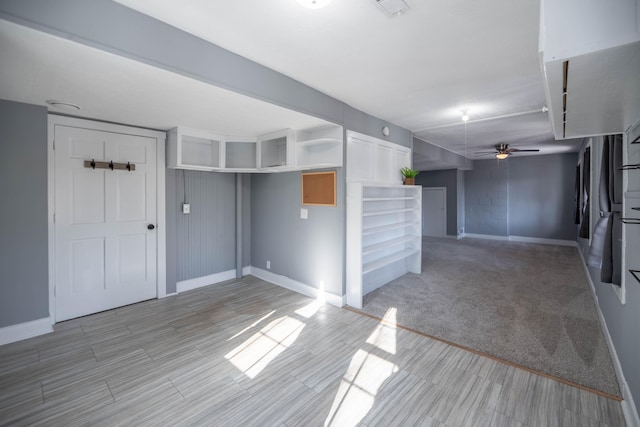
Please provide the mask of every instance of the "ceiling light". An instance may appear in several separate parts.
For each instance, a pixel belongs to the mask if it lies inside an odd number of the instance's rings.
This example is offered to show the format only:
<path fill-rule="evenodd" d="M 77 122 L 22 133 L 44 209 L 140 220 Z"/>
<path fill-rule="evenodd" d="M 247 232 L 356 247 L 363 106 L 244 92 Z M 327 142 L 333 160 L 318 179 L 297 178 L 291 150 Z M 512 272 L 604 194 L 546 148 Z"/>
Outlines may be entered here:
<path fill-rule="evenodd" d="M 324 7 L 328 5 L 333 0 L 297 0 L 298 3 L 305 7 L 312 9 L 319 9 Z"/>
<path fill-rule="evenodd" d="M 495 157 L 500 160 L 503 160 L 509 157 L 509 153 L 501 152 L 500 153 L 496 153 Z"/>
<path fill-rule="evenodd" d="M 462 121 L 467 122 L 469 119 L 468 110 L 462 110 Z"/>
<path fill-rule="evenodd" d="M 80 106 L 76 104 L 70 102 L 57 100 L 46 100 L 47 104 L 60 109 L 67 110 L 76 111 L 80 110 Z"/>

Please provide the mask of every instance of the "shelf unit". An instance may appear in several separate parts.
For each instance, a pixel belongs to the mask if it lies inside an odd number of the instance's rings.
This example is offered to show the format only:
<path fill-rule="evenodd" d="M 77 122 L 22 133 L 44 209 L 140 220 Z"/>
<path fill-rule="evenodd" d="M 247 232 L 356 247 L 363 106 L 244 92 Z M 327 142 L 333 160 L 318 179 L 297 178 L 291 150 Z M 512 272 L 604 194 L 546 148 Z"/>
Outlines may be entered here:
<path fill-rule="evenodd" d="M 303 131 L 299 131 L 296 136 L 297 140 L 296 145 L 296 167 L 301 168 L 340 167 L 343 165 L 343 131 L 341 126 L 331 126 Z"/>
<path fill-rule="evenodd" d="M 172 129 L 168 132 L 167 145 L 168 145 L 167 164 L 169 168 L 200 170 L 209 171 L 222 167 L 222 152 L 224 148 L 224 142 L 221 136 L 205 131 L 180 127 Z"/>
<path fill-rule="evenodd" d="M 280 169 L 292 167 L 294 163 L 295 145 L 295 132 L 291 129 L 286 129 L 281 131 L 259 136 L 257 139 L 257 148 L 258 168 Z"/>
<path fill-rule="evenodd" d="M 364 295 L 409 272 L 419 274 L 421 270 L 422 241 L 421 232 L 421 201 L 422 192 L 420 186 L 376 185 L 369 185 L 357 182 L 347 184 L 347 304 L 361 309 Z"/>

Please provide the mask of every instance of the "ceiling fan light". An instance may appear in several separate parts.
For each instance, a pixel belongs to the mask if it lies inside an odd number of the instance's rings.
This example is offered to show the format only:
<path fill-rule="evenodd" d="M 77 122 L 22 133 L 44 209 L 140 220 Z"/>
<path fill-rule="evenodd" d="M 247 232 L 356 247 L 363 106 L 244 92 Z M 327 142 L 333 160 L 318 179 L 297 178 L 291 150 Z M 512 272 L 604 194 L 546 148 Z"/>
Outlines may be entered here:
<path fill-rule="evenodd" d="M 503 160 L 509 157 L 509 153 L 496 153 L 495 156 L 497 159 L 502 160 Z"/>
<path fill-rule="evenodd" d="M 303 6 L 312 9 L 319 9 L 324 7 L 328 5 L 333 0 L 297 0 L 298 3 Z"/>

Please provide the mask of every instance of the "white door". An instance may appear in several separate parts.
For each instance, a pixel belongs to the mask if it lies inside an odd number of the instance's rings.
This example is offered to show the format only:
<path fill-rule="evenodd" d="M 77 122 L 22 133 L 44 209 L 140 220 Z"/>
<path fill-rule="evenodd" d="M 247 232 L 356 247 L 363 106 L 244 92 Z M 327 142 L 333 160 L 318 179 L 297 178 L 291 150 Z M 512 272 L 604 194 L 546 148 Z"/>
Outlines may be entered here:
<path fill-rule="evenodd" d="M 423 188 L 422 202 L 423 222 L 423 235 L 428 236 L 441 237 L 445 237 L 446 233 L 446 188 Z"/>
<path fill-rule="evenodd" d="M 56 125 L 55 132 L 55 303 L 56 322 L 157 297 L 156 258 L 157 244 L 156 229 L 156 140 L 152 138 Z M 91 159 L 135 164 L 135 171 L 86 168 L 83 161 Z"/>

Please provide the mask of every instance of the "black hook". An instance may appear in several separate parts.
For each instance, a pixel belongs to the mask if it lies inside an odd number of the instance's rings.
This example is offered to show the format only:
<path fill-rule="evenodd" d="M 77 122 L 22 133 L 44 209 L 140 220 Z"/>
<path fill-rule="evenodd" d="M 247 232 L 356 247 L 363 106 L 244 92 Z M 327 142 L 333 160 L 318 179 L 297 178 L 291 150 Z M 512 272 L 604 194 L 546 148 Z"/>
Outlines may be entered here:
<path fill-rule="evenodd" d="M 111 161 L 110 160 L 109 167 L 112 171 L 114 170 L 114 166 L 113 161 Z"/>
<path fill-rule="evenodd" d="M 94 171 L 96 167 L 96 163 L 94 159 L 93 158 L 90 164 L 93 170 L 94 168 Z"/>
<path fill-rule="evenodd" d="M 126 169 L 129 171 L 131 171 L 131 167 L 130 162 L 127 162 Z"/>

